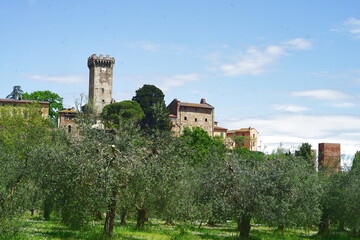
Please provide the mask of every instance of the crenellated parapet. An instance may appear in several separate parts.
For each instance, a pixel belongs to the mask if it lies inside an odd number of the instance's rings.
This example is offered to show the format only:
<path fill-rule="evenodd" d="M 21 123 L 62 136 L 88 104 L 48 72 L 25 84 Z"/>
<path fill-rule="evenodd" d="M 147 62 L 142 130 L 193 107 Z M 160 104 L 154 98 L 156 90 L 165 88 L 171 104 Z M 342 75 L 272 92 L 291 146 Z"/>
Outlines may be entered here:
<path fill-rule="evenodd" d="M 102 67 L 113 68 L 113 66 L 115 63 L 115 58 L 108 55 L 104 56 L 101 53 L 98 57 L 95 53 L 88 58 L 88 66 L 89 68 L 96 67 Z"/>

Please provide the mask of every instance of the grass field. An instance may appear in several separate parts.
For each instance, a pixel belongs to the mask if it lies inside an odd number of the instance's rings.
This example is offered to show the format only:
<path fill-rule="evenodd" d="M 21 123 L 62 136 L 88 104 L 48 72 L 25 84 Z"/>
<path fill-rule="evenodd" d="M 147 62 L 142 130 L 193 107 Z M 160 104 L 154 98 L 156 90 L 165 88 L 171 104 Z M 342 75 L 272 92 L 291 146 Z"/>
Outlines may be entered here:
<path fill-rule="evenodd" d="M 114 235 L 112 239 L 118 240 L 122 239 L 127 240 L 189 240 L 195 240 L 199 239 L 208 240 L 216 240 L 225 239 L 223 240 L 237 239 L 238 233 L 235 229 L 235 223 L 230 223 L 213 227 L 202 226 L 200 229 L 198 226 L 184 224 L 173 226 L 164 225 L 164 221 L 150 220 L 142 230 L 135 227 L 135 223 L 130 220 L 126 226 L 121 226 L 117 225 L 114 230 Z M 108 239 L 103 235 L 102 226 L 102 222 L 94 222 L 82 230 L 73 230 L 62 224 L 57 221 L 45 221 L 40 218 L 26 216 L 16 220 L 14 229 L 9 233 L 0 235 L 0 240 L 25 240 L 66 239 L 70 240 L 80 239 L 95 240 Z M 284 234 L 276 233 L 273 228 L 262 226 L 252 226 L 251 235 L 250 239 L 257 240 L 268 240 L 283 239 L 288 240 L 313 239 L 317 240 L 324 239 L 334 240 L 359 239 L 350 237 L 345 233 L 337 233 L 321 238 L 317 236 L 315 231 L 307 231 L 296 229 L 288 229 Z"/>

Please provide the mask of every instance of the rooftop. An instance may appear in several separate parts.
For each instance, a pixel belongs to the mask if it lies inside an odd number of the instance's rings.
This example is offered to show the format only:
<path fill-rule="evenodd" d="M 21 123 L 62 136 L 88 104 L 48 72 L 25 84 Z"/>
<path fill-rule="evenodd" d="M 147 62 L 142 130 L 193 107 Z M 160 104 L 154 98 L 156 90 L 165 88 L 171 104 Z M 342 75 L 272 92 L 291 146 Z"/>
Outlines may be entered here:
<path fill-rule="evenodd" d="M 183 102 L 179 102 L 179 104 L 180 106 L 189 107 L 201 108 L 214 109 L 214 107 L 209 104 L 205 103 L 201 104 L 203 103 L 196 104 L 198 103 L 191 103 Z"/>
<path fill-rule="evenodd" d="M 38 103 L 41 105 L 50 105 L 50 103 L 48 102 L 41 102 L 34 100 L 26 100 L 10 99 L 0 99 L 0 103 L 6 103 L 21 104 Z"/>

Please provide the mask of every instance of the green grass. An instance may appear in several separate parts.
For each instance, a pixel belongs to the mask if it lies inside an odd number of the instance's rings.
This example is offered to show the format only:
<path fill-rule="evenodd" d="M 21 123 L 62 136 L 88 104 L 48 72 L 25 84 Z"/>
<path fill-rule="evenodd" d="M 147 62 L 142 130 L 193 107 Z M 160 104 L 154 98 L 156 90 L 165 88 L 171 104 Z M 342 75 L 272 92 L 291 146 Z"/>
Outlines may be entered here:
<path fill-rule="evenodd" d="M 112 239 L 117 240 L 233 240 L 237 239 L 239 233 L 235 229 L 235 223 L 224 224 L 213 227 L 202 226 L 201 229 L 194 225 L 181 224 L 174 226 L 164 225 L 162 221 L 152 220 L 147 222 L 145 227 L 141 229 L 135 227 L 135 222 L 131 221 L 125 226 L 116 225 L 114 231 L 114 235 Z M 90 240 L 109 240 L 104 236 L 102 226 L 103 222 L 93 222 L 83 229 L 79 230 L 72 229 L 62 224 L 58 221 L 45 221 L 40 218 L 25 216 L 22 218 L 17 219 L 13 229 L 9 233 L 3 234 L 0 233 L 0 240 L 37 240 L 58 239 L 77 240 L 81 239 Z M 284 234 L 275 232 L 274 228 L 270 228 L 265 226 L 253 226 L 250 233 L 251 237 L 248 239 L 255 240 L 275 240 L 279 239 L 288 240 L 344 240 L 357 239 L 349 237 L 347 233 L 333 233 L 325 237 L 318 237 L 314 231 L 305 231 L 298 229 L 287 229 Z"/>

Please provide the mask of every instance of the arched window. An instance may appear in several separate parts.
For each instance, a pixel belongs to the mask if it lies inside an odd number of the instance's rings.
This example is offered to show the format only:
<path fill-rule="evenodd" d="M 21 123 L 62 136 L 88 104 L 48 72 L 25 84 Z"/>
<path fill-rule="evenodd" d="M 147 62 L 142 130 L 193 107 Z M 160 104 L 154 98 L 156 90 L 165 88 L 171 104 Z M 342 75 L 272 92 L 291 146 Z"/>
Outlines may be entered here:
<path fill-rule="evenodd" d="M 71 125 L 68 125 L 68 133 L 70 133 L 72 129 L 70 128 L 72 128 Z"/>

